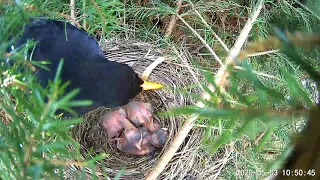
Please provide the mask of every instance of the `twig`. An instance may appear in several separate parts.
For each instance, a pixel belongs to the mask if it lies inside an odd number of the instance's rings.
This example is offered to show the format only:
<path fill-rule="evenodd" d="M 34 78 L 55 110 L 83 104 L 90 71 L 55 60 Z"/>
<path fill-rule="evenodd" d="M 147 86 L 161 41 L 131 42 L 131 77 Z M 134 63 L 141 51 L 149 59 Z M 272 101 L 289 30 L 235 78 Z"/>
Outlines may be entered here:
<path fill-rule="evenodd" d="M 193 29 L 180 15 L 177 15 L 178 18 L 193 32 L 199 39 L 210 52 L 214 57 L 220 64 L 222 66 L 224 66 L 222 62 L 215 52 L 212 49 L 206 42 L 199 34 L 200 33 L 195 32 L 197 31 Z"/>
<path fill-rule="evenodd" d="M 83 10 L 82 9 L 83 13 L 83 26 L 82 24 L 83 28 L 83 29 L 87 30 L 87 22 L 86 17 L 87 19 L 86 8 L 86 0 L 83 0 L 83 5 L 82 3 L 83 8 L 82 6 Z"/>
<path fill-rule="evenodd" d="M 213 35 L 219 42 L 225 50 L 227 52 L 229 52 L 229 48 L 227 46 L 221 39 L 211 28 L 205 20 L 197 10 L 194 6 L 194 5 L 190 0 L 190 5 L 191 3 L 192 7 L 198 16 L 207 28 L 209 28 L 209 29 Z"/>
<path fill-rule="evenodd" d="M 103 23 L 101 37 L 102 35 L 101 39 L 104 39 L 102 38 L 104 33 L 104 28 L 107 23 L 106 19 L 105 19 L 103 14 L 100 9 L 98 5 L 95 1 L 96 0 L 90 0 L 91 2 L 94 6 L 98 12 L 101 17 L 101 19 Z"/>
<path fill-rule="evenodd" d="M 49 11 L 36 8 L 34 5 L 31 5 L 25 4 L 24 7 L 27 11 L 34 11 L 40 13 L 44 13 L 56 16 L 61 16 L 65 18 L 70 20 L 73 23 L 79 28 L 81 28 L 81 25 L 73 18 L 69 15 L 68 14 L 53 12 L 55 11 Z"/>
<path fill-rule="evenodd" d="M 253 143 L 255 145 L 259 144 L 258 143 L 258 140 L 259 142 L 261 138 L 265 135 L 267 131 L 263 131 L 265 132 L 260 133 L 258 137 L 257 136 Z"/>
<path fill-rule="evenodd" d="M 62 166 L 71 165 L 76 165 L 74 166 L 84 167 L 88 165 L 88 162 L 84 162 L 70 161 L 65 161 L 53 159 L 50 159 L 50 163 L 54 164 L 55 165 L 64 165 Z M 42 163 L 43 162 L 39 160 L 35 161 L 38 163 Z"/>
<path fill-rule="evenodd" d="M 9 124 L 11 120 L 12 121 L 13 118 L 12 117 L 10 114 L 10 113 L 7 112 L 6 107 L 5 109 L 2 103 L 0 103 L 0 109 L 5 113 L 5 117 L 9 119 Z"/>
<path fill-rule="evenodd" d="M 0 4 L 15 4 L 15 1 L 13 0 L 0 0 Z"/>
<path fill-rule="evenodd" d="M 169 147 L 161 157 L 151 172 L 146 176 L 146 180 L 155 180 L 162 172 L 173 157 L 187 136 L 189 132 L 193 127 L 195 121 L 198 117 L 198 115 L 197 114 L 193 114 L 185 120 L 185 122 L 177 134 L 174 138 Z M 227 58 L 226 65 L 231 64 L 233 64 L 235 58 L 239 52 L 245 41 L 252 27 L 262 8 L 264 0 L 259 0 L 256 7 L 257 7 L 253 13 L 253 14 L 252 18 L 249 18 L 234 46 L 231 50 Z M 218 70 L 218 74 L 214 77 L 216 78 L 216 82 L 218 82 L 222 81 L 222 79 L 226 77 L 225 75 L 227 70 L 226 67 L 227 66 L 223 66 Z M 204 107 L 204 104 L 200 103 L 195 104 L 199 107 Z M 222 83 L 217 83 L 218 86 Z M 205 94 L 202 95 L 205 96 Z"/>
<path fill-rule="evenodd" d="M 281 79 L 273 75 L 268 74 L 261 72 L 252 70 L 254 71 L 251 71 L 255 74 L 258 74 L 256 75 L 261 76 L 274 79 L 278 81 L 281 81 Z M 240 66 L 235 66 L 235 69 L 246 71 L 248 70 Z"/>
<path fill-rule="evenodd" d="M 294 0 L 296 1 L 294 2 L 298 4 L 310 13 L 314 15 L 313 16 L 319 19 L 320 21 L 320 18 L 317 14 L 304 4 L 298 1 L 299 0 Z M 286 1 L 284 1 L 288 6 L 292 6 L 292 4 L 290 4 Z"/>
<path fill-rule="evenodd" d="M 195 125 L 194 126 L 194 127 L 201 128 L 209 128 L 214 130 L 218 130 L 220 129 L 213 126 L 209 126 L 201 124 L 197 124 Z"/>
<path fill-rule="evenodd" d="M 158 57 L 157 59 L 148 66 L 142 74 L 141 78 L 144 80 L 147 80 L 151 73 L 154 68 L 155 68 L 160 64 L 165 61 L 165 57 Z"/>
<path fill-rule="evenodd" d="M 279 49 L 275 50 L 272 50 L 261 52 L 254 53 L 246 55 L 249 57 L 252 57 L 266 55 L 275 53 L 279 52 Z"/>
<path fill-rule="evenodd" d="M 249 107 L 241 108 L 236 108 L 228 107 L 220 108 L 216 108 L 218 111 L 218 109 L 229 110 L 233 110 L 242 114 L 243 115 L 257 115 L 267 113 L 265 114 L 276 115 L 286 117 L 290 117 L 293 115 L 307 115 L 309 111 L 309 109 L 307 109 L 301 105 L 299 107 L 299 105 L 297 106 L 289 109 L 287 108 L 271 109 L 271 108 L 266 109 L 254 108 Z"/>
<path fill-rule="evenodd" d="M 235 60 L 240 51 L 248 36 L 254 23 L 258 16 L 262 8 L 263 3 L 264 1 L 263 0 L 259 0 L 257 3 L 257 8 L 255 12 L 253 12 L 253 14 L 252 18 L 249 18 L 241 32 L 240 35 L 236 41 L 227 58 L 226 59 L 226 66 L 222 66 L 217 72 L 215 82 L 218 87 L 222 87 L 225 80 L 228 76 L 227 66 L 232 65 L 235 63 Z"/>
<path fill-rule="evenodd" d="M 155 166 L 151 172 L 147 175 L 146 180 L 155 180 L 165 168 L 166 166 L 175 154 L 178 149 L 183 142 L 185 138 L 188 134 L 191 129 L 193 128 L 193 124 L 196 119 L 197 119 L 199 115 L 195 114 L 193 114 L 187 119 L 177 134 L 174 138 L 169 147 L 166 151 L 160 158 Z"/>
<path fill-rule="evenodd" d="M 71 18 L 75 19 L 75 0 L 70 0 L 70 6 L 71 10 L 70 14 Z M 72 25 L 76 25 L 72 22 L 71 23 Z"/>
<path fill-rule="evenodd" d="M 167 37 L 171 36 L 172 32 L 176 25 L 176 21 L 177 19 L 175 14 L 174 13 L 171 17 L 171 20 L 170 21 L 164 37 L 165 38 L 169 38 Z M 178 6 L 176 10 L 176 13 L 179 14 L 181 10 L 182 6 L 183 0 L 179 0 L 177 3 L 177 7 Z"/>
<path fill-rule="evenodd" d="M 181 52 L 181 54 L 173 45 L 172 48 L 174 51 L 184 64 L 185 66 L 189 71 L 193 78 L 198 84 L 202 90 L 203 91 L 205 90 L 203 89 L 199 80 L 196 76 L 194 71 L 193 71 L 191 67 L 187 61 L 186 58 L 184 58 L 181 56 L 185 53 Z M 186 55 L 185 57 L 187 57 Z"/>
<path fill-rule="evenodd" d="M 272 75 L 268 74 L 258 71 L 252 70 L 253 73 L 259 75 L 257 76 L 261 76 L 274 79 L 278 81 L 282 80 L 280 79 L 279 78 Z M 166 62 L 167 64 L 171 64 L 182 67 L 186 67 L 190 69 L 197 69 L 197 68 L 184 65 L 178 63 L 170 62 Z M 246 69 L 240 66 L 235 66 L 235 69 L 246 71 Z M 208 73 L 214 74 L 211 71 Z"/>
<path fill-rule="evenodd" d="M 75 19 L 70 16 L 66 14 L 60 13 L 56 13 L 63 17 L 68 19 L 72 21 L 71 22 L 75 24 L 78 28 L 81 28 L 82 27 Z M 57 14 L 55 13 L 48 13 L 51 14 Z"/>
<path fill-rule="evenodd" d="M 220 174 L 223 168 L 226 164 L 231 158 L 230 157 L 233 152 L 234 151 L 229 151 L 227 155 L 222 161 L 223 161 L 220 167 L 219 168 L 218 172 L 215 174 L 215 178 L 213 179 L 219 178 L 217 176 Z"/>
<path fill-rule="evenodd" d="M 23 167 L 24 165 L 23 170 L 23 176 L 27 175 L 26 174 L 27 167 L 29 166 L 30 158 L 30 156 L 32 152 L 32 150 L 34 146 L 35 140 L 33 135 L 31 135 L 28 139 L 28 144 L 29 142 L 28 147 L 27 145 L 24 151 L 25 152 L 24 154 Z"/>

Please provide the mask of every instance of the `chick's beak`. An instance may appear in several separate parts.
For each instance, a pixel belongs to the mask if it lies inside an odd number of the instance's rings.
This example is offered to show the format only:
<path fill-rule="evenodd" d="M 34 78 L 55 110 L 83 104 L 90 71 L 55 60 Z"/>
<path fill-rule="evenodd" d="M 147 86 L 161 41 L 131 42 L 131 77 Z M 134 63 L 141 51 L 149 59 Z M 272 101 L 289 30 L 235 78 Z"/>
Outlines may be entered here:
<path fill-rule="evenodd" d="M 142 136 L 138 143 L 135 144 L 135 146 L 136 146 L 138 150 L 142 150 Z"/>
<path fill-rule="evenodd" d="M 164 85 L 152 82 L 149 82 L 145 80 L 144 79 L 144 83 L 141 85 L 139 86 L 141 86 L 143 90 L 154 90 L 161 89 L 163 86 Z"/>

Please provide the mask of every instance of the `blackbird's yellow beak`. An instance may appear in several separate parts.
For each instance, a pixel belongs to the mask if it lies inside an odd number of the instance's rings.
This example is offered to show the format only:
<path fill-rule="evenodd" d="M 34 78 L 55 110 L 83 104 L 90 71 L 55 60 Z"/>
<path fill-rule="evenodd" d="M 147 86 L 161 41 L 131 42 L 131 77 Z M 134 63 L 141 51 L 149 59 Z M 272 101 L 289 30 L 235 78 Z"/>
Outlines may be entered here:
<path fill-rule="evenodd" d="M 139 86 L 141 86 L 143 90 L 157 90 L 162 88 L 164 86 L 162 85 L 157 83 L 145 81 L 144 79 L 144 83 L 141 85 Z"/>

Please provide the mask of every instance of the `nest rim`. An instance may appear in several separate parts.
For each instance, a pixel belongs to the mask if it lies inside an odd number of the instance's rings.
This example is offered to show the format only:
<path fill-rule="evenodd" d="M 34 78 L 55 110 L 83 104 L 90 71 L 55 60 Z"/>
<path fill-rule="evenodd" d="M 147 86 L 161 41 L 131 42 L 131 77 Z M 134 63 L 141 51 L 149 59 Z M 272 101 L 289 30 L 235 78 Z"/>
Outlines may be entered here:
<path fill-rule="evenodd" d="M 74 134 L 74 138 L 79 142 L 81 147 L 80 151 L 83 156 L 88 152 L 88 144 L 95 149 L 93 155 L 101 153 L 111 154 L 101 162 L 98 162 L 100 168 L 103 166 L 109 177 L 114 177 L 122 170 L 122 179 L 143 179 L 154 166 L 156 162 L 168 148 L 173 139 L 182 125 L 183 117 L 167 116 L 158 116 L 156 112 L 161 112 L 169 110 L 170 108 L 183 106 L 196 103 L 190 96 L 182 94 L 175 90 L 183 88 L 193 83 L 196 83 L 188 71 L 181 66 L 176 66 L 176 64 L 168 62 L 163 62 L 156 67 L 150 75 L 149 80 L 155 82 L 163 84 L 172 88 L 165 88 L 155 91 L 144 91 L 137 96 L 135 100 L 151 103 L 155 110 L 155 120 L 159 122 L 162 127 L 168 129 L 168 139 L 164 147 L 157 150 L 154 154 L 143 156 L 133 156 L 113 148 L 106 140 L 106 134 L 98 122 L 102 114 L 111 109 L 101 107 L 88 113 L 83 116 L 87 124 L 82 124 L 82 130 L 75 128 Z M 145 43 L 125 41 L 106 41 L 100 44 L 108 60 L 124 63 L 133 68 L 140 77 L 149 64 L 159 57 L 163 57 L 163 52 L 151 44 Z M 193 171 L 192 166 L 199 166 L 187 164 L 177 168 L 177 164 L 181 165 L 180 161 L 197 161 L 197 155 L 189 150 L 194 150 L 198 151 L 200 146 L 203 133 L 203 129 L 195 129 L 190 132 L 191 135 L 186 139 L 174 158 L 170 162 L 167 166 L 165 171 L 160 175 L 159 179 L 166 179 L 173 176 L 179 177 L 188 176 L 189 173 L 194 174 L 198 174 L 197 170 Z M 103 144 L 103 147 L 109 147 L 106 149 L 98 147 L 93 144 L 87 143 L 91 140 L 84 141 L 83 137 L 93 132 L 95 137 L 97 132 L 100 132 L 100 137 L 105 137 L 93 142 Z M 83 131 L 83 127 L 91 127 L 90 131 Z M 126 167 L 126 171 L 123 173 L 123 167 Z M 197 93 L 197 88 L 193 91 Z"/>

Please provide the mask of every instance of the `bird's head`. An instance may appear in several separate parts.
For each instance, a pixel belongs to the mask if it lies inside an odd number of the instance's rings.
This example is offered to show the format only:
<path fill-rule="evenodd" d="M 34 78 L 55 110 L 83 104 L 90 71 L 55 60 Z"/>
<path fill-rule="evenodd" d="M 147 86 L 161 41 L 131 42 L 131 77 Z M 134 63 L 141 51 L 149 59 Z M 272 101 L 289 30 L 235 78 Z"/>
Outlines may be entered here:
<path fill-rule="evenodd" d="M 100 69 L 102 73 L 98 76 L 104 77 L 104 82 L 101 86 L 101 88 L 109 92 L 104 94 L 107 95 L 109 100 L 113 99 L 118 102 L 114 103 L 116 107 L 120 105 L 121 106 L 127 103 L 131 99 L 132 99 L 141 92 L 147 90 L 153 90 L 162 89 L 163 85 L 145 80 L 137 75 L 132 68 L 125 64 L 113 62 L 114 61 L 107 61 L 107 63 L 103 62 L 103 68 Z"/>
<path fill-rule="evenodd" d="M 132 77 L 131 81 L 135 86 L 137 88 L 141 90 L 157 90 L 162 88 L 163 86 L 164 85 L 154 82 L 147 81 L 146 77 L 139 77 L 138 74 L 136 74 L 132 68 L 124 64 L 122 64 L 122 70 L 127 72 L 128 74 L 126 75 L 131 75 Z M 128 80 L 130 80 L 129 78 Z M 124 70 L 125 69 L 127 70 Z"/>
<path fill-rule="evenodd" d="M 168 132 L 167 128 L 162 128 L 152 134 L 151 138 L 151 142 L 154 146 L 159 148 L 164 146 L 168 138 Z"/>
<path fill-rule="evenodd" d="M 138 148 L 136 149 L 142 150 L 142 136 L 141 132 L 137 129 L 136 128 L 134 129 L 127 129 L 122 133 L 125 133 L 125 137 L 127 140 L 128 144 L 130 144 L 136 147 Z"/>

